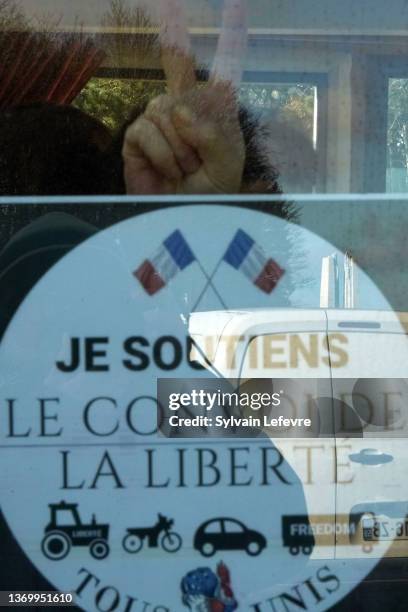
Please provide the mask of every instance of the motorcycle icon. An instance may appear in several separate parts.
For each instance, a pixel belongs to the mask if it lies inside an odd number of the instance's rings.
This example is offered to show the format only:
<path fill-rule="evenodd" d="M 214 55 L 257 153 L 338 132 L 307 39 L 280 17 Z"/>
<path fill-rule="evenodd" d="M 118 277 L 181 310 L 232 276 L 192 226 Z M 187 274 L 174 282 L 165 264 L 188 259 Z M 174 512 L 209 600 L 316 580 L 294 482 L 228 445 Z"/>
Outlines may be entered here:
<path fill-rule="evenodd" d="M 160 545 L 166 552 L 175 553 L 182 547 L 182 539 L 179 534 L 171 530 L 175 520 L 169 519 L 159 513 L 157 522 L 153 527 L 145 528 L 147 527 L 128 528 L 127 533 L 123 539 L 122 544 L 125 551 L 132 554 L 138 553 L 142 548 L 146 538 L 148 548 L 156 548 Z"/>

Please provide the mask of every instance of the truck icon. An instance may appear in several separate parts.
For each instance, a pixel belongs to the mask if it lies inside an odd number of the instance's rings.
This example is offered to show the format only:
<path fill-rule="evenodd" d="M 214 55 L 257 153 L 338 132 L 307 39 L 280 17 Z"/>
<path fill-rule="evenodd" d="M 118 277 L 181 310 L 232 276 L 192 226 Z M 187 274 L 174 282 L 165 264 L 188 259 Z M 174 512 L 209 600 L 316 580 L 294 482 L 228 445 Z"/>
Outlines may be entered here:
<path fill-rule="evenodd" d="M 310 555 L 313 549 L 315 542 L 313 532 L 310 527 L 309 516 L 307 515 L 295 515 L 291 516 L 282 516 L 282 534 L 284 547 L 288 547 L 291 555 L 297 555 L 300 551 L 306 555 Z"/>
<path fill-rule="evenodd" d="M 50 521 L 44 531 L 44 536 L 41 545 L 42 552 L 48 559 L 55 560 L 61 560 L 67 556 L 72 546 L 89 546 L 90 554 L 96 559 L 100 560 L 106 558 L 109 553 L 108 537 L 109 531 L 109 524 L 98 524 L 94 514 L 91 523 L 83 523 L 79 515 L 78 508 L 78 504 L 61 501 L 59 504 L 49 504 L 50 512 Z"/>
<path fill-rule="evenodd" d="M 300 552 L 309 556 L 315 546 L 328 546 L 361 545 L 364 552 L 368 552 L 366 549 L 365 543 L 362 539 L 364 530 L 360 528 L 357 523 L 349 521 L 349 515 L 345 514 L 339 514 L 335 515 L 328 514 L 288 515 L 282 517 L 282 530 L 283 546 L 289 548 L 290 555 L 296 555 Z"/>

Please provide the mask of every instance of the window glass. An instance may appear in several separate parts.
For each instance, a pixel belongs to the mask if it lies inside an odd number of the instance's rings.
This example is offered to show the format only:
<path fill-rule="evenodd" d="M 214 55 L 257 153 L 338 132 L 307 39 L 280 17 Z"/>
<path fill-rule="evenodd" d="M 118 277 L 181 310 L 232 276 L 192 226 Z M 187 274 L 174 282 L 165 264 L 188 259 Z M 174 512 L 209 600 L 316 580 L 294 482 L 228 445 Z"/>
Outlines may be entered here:
<path fill-rule="evenodd" d="M 408 191 L 408 118 L 407 111 L 408 89 L 408 79 L 390 78 L 388 88 L 388 114 L 387 137 L 387 192 L 404 193 Z"/>
<path fill-rule="evenodd" d="M 230 533 L 238 533 L 243 532 L 243 527 L 239 524 L 233 521 L 226 520 L 225 522 L 224 520 L 224 528 L 225 532 Z"/>
<path fill-rule="evenodd" d="M 221 533 L 221 522 L 219 521 L 215 522 L 210 523 L 205 529 L 205 532 L 209 534 L 217 534 Z"/>
<path fill-rule="evenodd" d="M 136 107 L 144 108 L 151 99 L 165 92 L 165 81 L 134 79 L 106 78 L 93 77 L 75 99 L 73 103 L 77 108 L 101 121 L 109 128 L 116 131 L 121 128 L 125 119 L 130 118 Z"/>
<path fill-rule="evenodd" d="M 100 612 L 173 612 L 177 610 L 276 612 L 289 609 L 377 612 L 407 609 L 408 423 L 406 408 L 408 304 L 408 0 L 282 0 L 0 0 L 0 605 L 18 606 L 13 592 L 75 593 L 75 608 Z"/>

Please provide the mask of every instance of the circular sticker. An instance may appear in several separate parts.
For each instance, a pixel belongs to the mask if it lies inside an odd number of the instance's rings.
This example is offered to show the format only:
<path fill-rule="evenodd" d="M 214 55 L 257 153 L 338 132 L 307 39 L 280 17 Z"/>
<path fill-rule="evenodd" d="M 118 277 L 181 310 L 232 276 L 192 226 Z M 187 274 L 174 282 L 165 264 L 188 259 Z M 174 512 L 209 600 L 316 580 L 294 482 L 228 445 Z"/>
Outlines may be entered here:
<path fill-rule="evenodd" d="M 296 376 L 297 368 L 311 367 L 313 378 L 330 378 L 330 363 L 321 338 L 327 335 L 327 316 L 319 307 L 322 258 L 337 252 L 331 245 L 313 234 L 278 217 L 230 206 L 189 205 L 140 215 L 101 232 L 70 252 L 40 280 L 19 308 L 5 334 L 0 347 L 1 457 L 1 508 L 12 533 L 33 564 L 58 590 L 75 592 L 78 607 L 105 612 L 175 612 L 183 609 L 231 612 L 236 609 L 261 612 L 286 610 L 285 604 L 309 610 L 327 610 L 351 589 L 346 575 L 351 563 L 336 559 L 336 536 L 348 536 L 349 522 L 336 523 L 336 440 L 318 440 L 331 457 L 311 473 L 312 447 L 317 440 L 287 439 L 281 446 L 265 435 L 249 439 L 204 436 L 197 438 L 164 437 L 158 429 L 157 378 L 198 379 L 208 377 L 212 350 L 222 344 L 229 359 L 238 351 L 239 339 L 224 341 L 223 330 L 239 311 L 249 320 L 262 310 L 262 335 L 280 325 L 280 354 L 288 349 L 287 372 L 281 364 L 280 378 Z M 390 544 L 377 542 L 353 568 L 353 581 L 364 579 Z M 362 272 L 358 287 L 375 309 L 386 305 L 385 299 Z M 295 331 L 305 333 L 317 351 L 314 366 L 305 348 L 284 335 Z M 193 354 L 201 339 L 210 347 L 207 363 Z M 362 541 L 351 543 L 349 547 L 362 551 Z M 320 516 L 317 527 L 308 517 Z"/>

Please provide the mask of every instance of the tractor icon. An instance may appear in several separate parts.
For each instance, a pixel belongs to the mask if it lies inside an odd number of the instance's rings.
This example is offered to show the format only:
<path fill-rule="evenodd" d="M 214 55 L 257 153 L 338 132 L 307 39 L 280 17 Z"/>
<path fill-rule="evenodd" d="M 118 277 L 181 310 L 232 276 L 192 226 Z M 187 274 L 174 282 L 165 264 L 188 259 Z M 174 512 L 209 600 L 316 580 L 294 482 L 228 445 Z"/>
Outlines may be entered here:
<path fill-rule="evenodd" d="M 45 534 L 41 544 L 41 548 L 44 555 L 51 560 L 60 560 L 66 557 L 70 551 L 71 546 L 89 546 L 90 553 L 94 558 L 99 560 L 106 558 L 109 553 L 108 537 L 109 529 L 109 525 L 105 524 L 98 524 L 93 514 L 91 524 L 86 524 L 82 523 L 78 512 L 78 504 L 62 502 L 58 504 L 49 504 L 50 512 L 50 522 L 45 528 Z"/>

